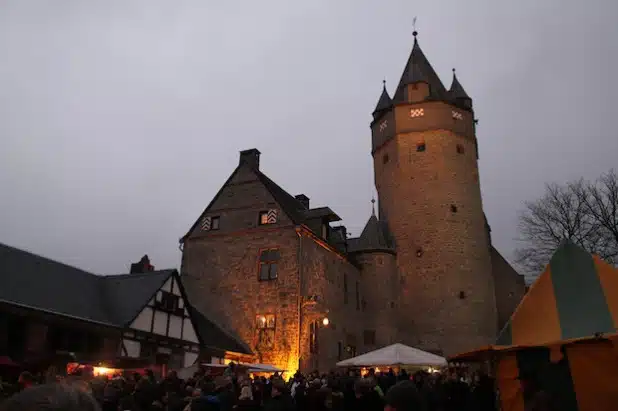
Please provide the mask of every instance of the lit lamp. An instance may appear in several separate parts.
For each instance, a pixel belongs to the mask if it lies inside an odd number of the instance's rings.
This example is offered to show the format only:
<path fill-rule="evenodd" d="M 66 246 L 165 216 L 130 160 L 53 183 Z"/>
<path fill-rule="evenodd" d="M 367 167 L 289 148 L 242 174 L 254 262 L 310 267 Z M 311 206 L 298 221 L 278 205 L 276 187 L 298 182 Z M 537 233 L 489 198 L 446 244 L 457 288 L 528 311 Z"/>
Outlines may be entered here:
<path fill-rule="evenodd" d="M 328 318 L 329 317 L 324 317 L 322 321 L 322 323 L 324 326 L 328 326 L 330 322 Z"/>

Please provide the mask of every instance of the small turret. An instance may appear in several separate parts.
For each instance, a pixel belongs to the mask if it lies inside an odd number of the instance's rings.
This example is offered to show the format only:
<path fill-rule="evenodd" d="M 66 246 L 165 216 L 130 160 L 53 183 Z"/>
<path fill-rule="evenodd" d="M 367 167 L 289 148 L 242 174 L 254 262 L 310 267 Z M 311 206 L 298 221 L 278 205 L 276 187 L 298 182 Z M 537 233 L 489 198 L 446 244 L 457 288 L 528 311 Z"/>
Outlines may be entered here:
<path fill-rule="evenodd" d="M 392 108 L 392 100 L 388 93 L 386 89 L 386 82 L 387 81 L 383 80 L 383 89 L 377 104 L 373 113 L 374 120 L 376 120 L 384 113 Z"/>
<path fill-rule="evenodd" d="M 472 110 L 472 100 L 467 93 L 459 81 L 457 77 L 455 72 L 455 68 L 453 68 L 453 78 L 451 86 L 448 92 L 449 98 L 453 104 L 464 109 L 468 110 Z"/>

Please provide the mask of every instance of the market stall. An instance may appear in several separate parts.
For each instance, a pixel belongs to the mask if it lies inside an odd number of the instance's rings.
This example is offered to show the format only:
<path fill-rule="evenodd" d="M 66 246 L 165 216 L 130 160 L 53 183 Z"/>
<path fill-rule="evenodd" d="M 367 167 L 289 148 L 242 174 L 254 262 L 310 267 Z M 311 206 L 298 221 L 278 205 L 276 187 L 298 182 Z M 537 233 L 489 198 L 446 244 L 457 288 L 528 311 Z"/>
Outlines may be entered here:
<path fill-rule="evenodd" d="M 430 371 L 448 365 L 445 358 L 419 349 L 402 344 L 396 343 L 358 356 L 341 361 L 336 364 L 339 367 L 361 368 L 365 367 L 396 367 L 412 369 L 425 369 Z"/>

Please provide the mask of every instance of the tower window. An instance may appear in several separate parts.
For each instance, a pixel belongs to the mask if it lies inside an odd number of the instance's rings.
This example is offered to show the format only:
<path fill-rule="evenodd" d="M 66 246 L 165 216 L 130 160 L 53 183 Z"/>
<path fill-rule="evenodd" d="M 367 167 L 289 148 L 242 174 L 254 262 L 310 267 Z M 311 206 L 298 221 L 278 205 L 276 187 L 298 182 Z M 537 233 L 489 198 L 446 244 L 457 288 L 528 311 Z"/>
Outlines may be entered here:
<path fill-rule="evenodd" d="M 384 164 L 385 164 L 389 161 L 389 157 L 388 154 L 384 154 L 382 158 L 383 165 Z"/>
<path fill-rule="evenodd" d="M 420 258 L 421 257 L 422 257 L 424 252 L 423 252 L 422 248 L 418 248 L 416 252 L 416 256 Z"/>
<path fill-rule="evenodd" d="M 464 149 L 463 145 L 459 144 L 457 144 L 456 149 L 458 154 L 464 154 Z"/>
<path fill-rule="evenodd" d="M 465 299 L 466 297 L 466 295 L 464 291 L 460 291 L 459 294 L 459 298 L 461 299 Z"/>
<path fill-rule="evenodd" d="M 450 208 L 452 213 L 456 213 L 458 210 L 457 206 L 453 204 L 451 204 Z"/>
<path fill-rule="evenodd" d="M 416 109 L 410 109 L 410 117 L 413 118 L 424 116 L 424 109 L 422 108 L 418 108 Z"/>
<path fill-rule="evenodd" d="M 261 251 L 259 259 L 259 280 L 264 281 L 273 280 L 277 278 L 277 267 L 280 256 L 279 249 L 269 249 Z"/>
<path fill-rule="evenodd" d="M 418 152 L 424 152 L 426 150 L 426 146 L 425 143 L 419 143 L 418 145 L 417 143 L 416 150 Z"/>

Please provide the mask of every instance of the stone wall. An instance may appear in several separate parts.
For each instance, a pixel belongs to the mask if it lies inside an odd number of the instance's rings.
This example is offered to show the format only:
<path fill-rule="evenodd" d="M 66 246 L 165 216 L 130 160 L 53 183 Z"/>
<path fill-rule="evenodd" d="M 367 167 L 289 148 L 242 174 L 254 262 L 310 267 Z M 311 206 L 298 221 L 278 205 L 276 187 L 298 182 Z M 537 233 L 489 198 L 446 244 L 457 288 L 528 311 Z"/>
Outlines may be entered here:
<path fill-rule="evenodd" d="M 442 103 L 429 103 L 410 106 L 395 106 L 395 136 L 374 153 L 375 180 L 380 202 L 381 218 L 386 218 L 395 238 L 397 249 L 397 266 L 401 291 L 397 309 L 406 327 L 402 329 L 401 342 L 451 354 L 474 348 L 492 342 L 496 334 L 496 306 L 489 248 L 486 235 L 478 175 L 475 138 L 471 133 L 474 127 L 471 114 L 463 112 L 461 120 L 452 118 L 450 106 Z M 420 117 L 410 118 L 411 107 L 424 110 Z"/>
<path fill-rule="evenodd" d="M 301 370 L 306 371 L 314 370 L 327 371 L 333 368 L 336 362 L 350 357 L 354 351 L 346 350 L 346 347 L 354 347 L 357 354 L 364 352 L 362 333 L 365 314 L 362 303 L 363 299 L 361 279 L 359 270 L 346 259 L 311 234 L 303 231 L 301 250 L 303 296 L 318 295 L 318 302 L 304 304 L 302 322 Z M 318 324 L 317 352 L 310 352 L 310 325 L 313 320 Z M 321 323 L 324 317 L 329 318 L 329 325 L 325 326 Z"/>
<path fill-rule="evenodd" d="M 395 255 L 384 252 L 368 252 L 356 254 L 355 259 L 362 268 L 361 273 L 364 299 L 366 303 L 364 307 L 364 317 L 363 340 L 365 349 L 375 349 L 398 342 L 398 328 L 405 328 L 405 324 L 400 324 L 396 315 L 397 311 L 396 303 L 399 287 Z"/>
<path fill-rule="evenodd" d="M 502 329 L 522 299 L 526 291 L 525 281 L 524 276 L 517 273 L 514 269 L 493 246 L 491 249 L 491 257 L 497 306 L 498 322 L 498 330 Z"/>

